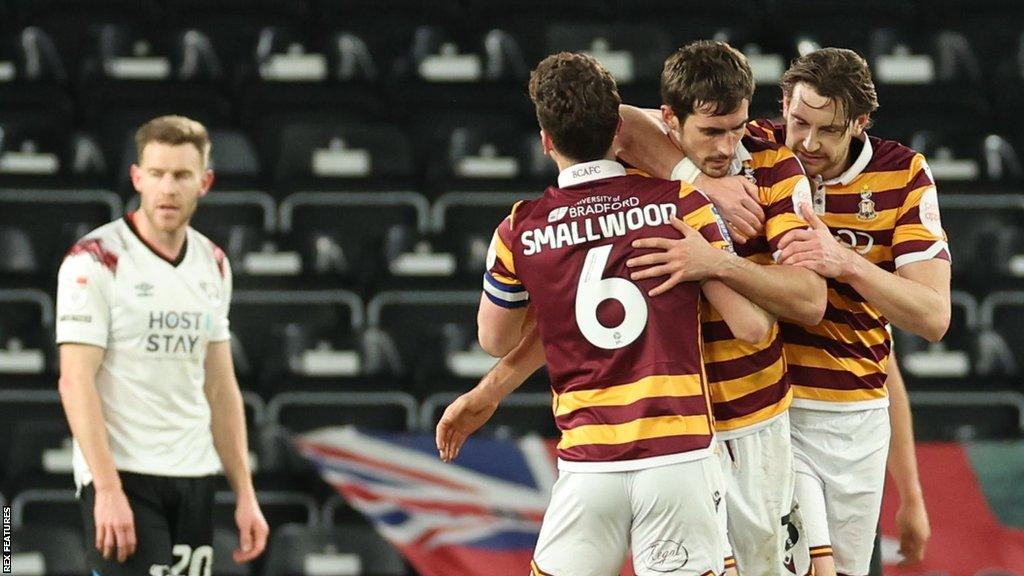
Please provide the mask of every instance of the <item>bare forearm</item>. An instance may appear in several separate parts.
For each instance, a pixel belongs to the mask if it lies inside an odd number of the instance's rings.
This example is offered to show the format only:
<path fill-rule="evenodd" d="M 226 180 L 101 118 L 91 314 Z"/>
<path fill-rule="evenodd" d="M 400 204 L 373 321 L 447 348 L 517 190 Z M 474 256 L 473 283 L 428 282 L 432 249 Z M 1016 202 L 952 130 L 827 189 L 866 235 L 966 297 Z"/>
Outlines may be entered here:
<path fill-rule="evenodd" d="M 84 377 L 74 378 L 62 376 L 59 383 L 60 396 L 72 433 L 88 465 L 96 490 L 120 489 L 121 483 L 111 452 L 100 399 L 93 379 Z"/>
<path fill-rule="evenodd" d="M 932 342 L 940 340 L 948 328 L 950 319 L 950 303 L 948 291 L 944 294 L 926 284 L 890 273 L 859 256 L 855 256 L 851 272 L 842 279 L 851 285 L 862 296 L 875 307 L 895 326 L 918 335 Z"/>
<path fill-rule="evenodd" d="M 760 265 L 736 255 L 730 255 L 725 265 L 717 269 L 715 277 L 762 308 L 774 315 L 807 325 L 816 325 L 821 321 L 827 304 L 827 290 L 825 280 L 812 271 L 792 266 L 770 265 Z"/>
<path fill-rule="evenodd" d="M 623 125 L 615 143 L 617 156 L 630 164 L 656 177 L 668 179 L 677 163 L 685 157 L 663 130 L 661 121 L 646 111 L 635 107 L 623 105 L 620 109 Z"/>
<path fill-rule="evenodd" d="M 535 372 L 546 363 L 543 347 L 538 330 L 534 323 L 529 329 L 518 345 L 500 360 L 496 365 L 481 381 L 477 386 L 478 390 L 488 396 L 493 402 L 498 403 L 519 387 Z"/>
<path fill-rule="evenodd" d="M 911 411 L 907 392 L 894 357 L 891 357 L 887 382 L 890 403 L 889 408 L 891 431 L 890 447 L 887 468 L 897 487 L 901 501 L 918 500 L 922 498 L 916 458 Z"/>
<path fill-rule="evenodd" d="M 236 383 L 218 385 L 216 392 L 210 392 L 207 396 L 211 411 L 211 430 L 216 450 L 229 483 L 238 498 L 253 496 L 254 492 L 248 458 L 248 442 L 242 398 Z"/>

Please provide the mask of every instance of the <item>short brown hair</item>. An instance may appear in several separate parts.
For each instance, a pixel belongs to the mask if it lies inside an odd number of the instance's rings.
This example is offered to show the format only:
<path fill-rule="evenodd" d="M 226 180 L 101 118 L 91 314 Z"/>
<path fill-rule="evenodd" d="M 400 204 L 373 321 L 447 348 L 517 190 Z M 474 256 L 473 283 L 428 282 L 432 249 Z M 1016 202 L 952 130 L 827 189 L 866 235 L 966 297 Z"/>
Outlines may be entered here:
<path fill-rule="evenodd" d="M 592 57 L 584 54 L 563 52 L 549 56 L 541 61 L 531 73 L 529 84 L 529 95 L 535 107 L 539 124 L 548 135 L 559 152 L 578 162 L 585 162 L 603 158 L 611 147 L 619 122 L 619 106 L 621 101 L 615 80 L 601 64 Z"/>
<path fill-rule="evenodd" d="M 787 101 L 791 97 L 794 87 L 799 83 L 806 83 L 822 96 L 836 103 L 837 108 L 841 107 L 845 116 L 842 123 L 846 123 L 865 114 L 869 115 L 879 107 L 876 91 L 869 66 L 865 59 L 852 50 L 839 48 L 823 48 L 795 59 L 780 81 L 784 97 Z"/>
<path fill-rule="evenodd" d="M 665 61 L 661 77 L 661 100 L 670 107 L 682 123 L 690 115 L 699 109 L 707 111 L 712 115 L 724 115 L 735 111 L 744 99 L 751 100 L 755 87 L 752 71 L 745 56 L 725 42 L 700 39 L 679 49 Z"/>
<path fill-rule="evenodd" d="M 167 115 L 152 119 L 137 130 L 135 137 L 138 157 L 138 161 L 141 162 L 145 146 L 150 143 L 156 142 L 173 146 L 185 144 L 192 144 L 200 153 L 205 168 L 209 163 L 209 156 L 211 144 L 207 129 L 199 122 L 183 116 Z"/>

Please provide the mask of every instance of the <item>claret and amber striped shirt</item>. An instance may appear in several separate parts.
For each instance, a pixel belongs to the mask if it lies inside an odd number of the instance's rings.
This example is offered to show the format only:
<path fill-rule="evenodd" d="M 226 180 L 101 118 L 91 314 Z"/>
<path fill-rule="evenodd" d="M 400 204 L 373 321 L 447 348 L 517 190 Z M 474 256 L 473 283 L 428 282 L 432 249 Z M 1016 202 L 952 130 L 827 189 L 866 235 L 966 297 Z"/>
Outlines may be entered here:
<path fill-rule="evenodd" d="M 838 240 L 890 273 L 907 264 L 934 259 L 950 260 L 946 237 L 942 228 L 935 182 L 923 156 L 896 142 L 866 137 L 853 140 L 851 152 L 855 160 L 848 170 L 835 179 L 814 182 L 814 202 L 816 211 Z M 811 328 L 782 322 L 785 354 L 794 391 L 793 406 L 823 410 L 848 411 L 887 406 L 886 368 L 891 346 L 887 320 L 849 284 L 829 279 L 828 284 L 828 303 L 823 322 Z M 780 142 L 785 142 L 785 127 L 765 121 L 760 121 L 748 129 L 753 134 Z"/>
<path fill-rule="evenodd" d="M 664 280 L 658 279 L 630 281 L 626 260 L 651 251 L 633 249 L 631 243 L 639 238 L 677 236 L 670 217 L 681 218 L 717 247 L 728 246 L 710 201 L 690 185 L 628 174 L 622 164 L 605 160 L 574 165 L 561 173 L 558 187 L 549 188 L 540 199 L 518 203 L 494 233 L 483 290 L 494 304 L 516 308 L 532 303 L 536 310 L 552 386 L 554 419 L 562 434 L 557 448 L 560 469 L 575 472 L 605 472 L 634 470 L 708 457 L 713 432 L 709 393 L 702 363 L 699 313 L 700 283 L 688 282 L 652 299 L 646 294 Z"/>
<path fill-rule="evenodd" d="M 773 326 L 768 337 L 762 343 L 752 344 L 734 338 L 720 314 L 705 299 L 702 310 L 702 325 L 704 341 L 704 359 L 712 396 L 716 430 L 721 438 L 728 439 L 751 433 L 768 424 L 788 408 L 792 399 L 779 325 Z M 733 172 L 745 175 L 758 186 L 759 200 L 766 214 L 765 234 L 736 245 L 737 254 L 758 264 L 771 265 L 780 240 L 789 231 L 807 226 L 797 214 L 797 203 L 811 201 L 810 185 L 799 162 L 791 151 L 773 142 L 747 135 L 742 139 L 738 148 Z"/>

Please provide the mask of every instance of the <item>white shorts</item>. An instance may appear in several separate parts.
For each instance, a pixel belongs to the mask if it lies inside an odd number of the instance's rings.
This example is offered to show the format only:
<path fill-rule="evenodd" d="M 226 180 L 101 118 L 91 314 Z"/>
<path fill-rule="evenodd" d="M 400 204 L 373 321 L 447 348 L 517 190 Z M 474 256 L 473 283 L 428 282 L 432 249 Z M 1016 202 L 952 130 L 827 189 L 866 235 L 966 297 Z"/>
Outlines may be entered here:
<path fill-rule="evenodd" d="M 553 488 L 551 501 L 546 511 L 534 555 L 532 574 L 548 576 L 614 576 L 620 573 L 628 549 L 632 546 L 634 570 L 638 576 L 658 576 L 669 574 L 702 576 L 707 574 L 718 575 L 723 571 L 723 553 L 725 538 L 720 529 L 716 513 L 723 491 L 720 467 L 713 458 L 703 459 L 630 472 L 583 473 L 562 471 Z"/>
<path fill-rule="evenodd" d="M 783 413 L 764 428 L 737 438 L 719 441 L 718 457 L 722 466 L 726 489 L 728 538 L 732 548 L 739 574 L 743 576 L 774 576 L 790 573 L 786 566 L 786 544 L 788 536 L 788 519 L 793 506 L 794 488 L 793 454 L 790 436 L 790 421 L 787 413 Z"/>
<path fill-rule="evenodd" d="M 790 413 L 796 477 L 796 499 L 800 507 L 811 557 L 833 555 L 837 573 L 852 576 L 868 575 L 880 510 L 890 435 L 890 425 L 887 407 L 851 412 L 841 412 L 791 408 Z"/>

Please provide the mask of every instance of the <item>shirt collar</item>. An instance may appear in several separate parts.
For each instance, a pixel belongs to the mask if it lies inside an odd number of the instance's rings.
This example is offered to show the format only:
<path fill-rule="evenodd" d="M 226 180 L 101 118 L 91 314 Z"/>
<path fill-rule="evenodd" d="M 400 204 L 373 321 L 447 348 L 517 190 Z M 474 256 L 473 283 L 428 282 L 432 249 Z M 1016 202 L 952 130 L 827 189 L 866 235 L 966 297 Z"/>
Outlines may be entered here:
<path fill-rule="evenodd" d="M 602 179 L 626 175 L 626 168 L 621 164 L 614 161 L 602 159 L 573 165 L 561 171 L 558 177 L 558 187 L 563 188 L 580 185 Z"/>
<path fill-rule="evenodd" d="M 744 168 L 744 164 L 749 162 L 752 160 L 752 156 L 740 141 L 736 145 L 734 157 L 732 159 L 730 164 L 729 175 L 733 176 L 741 174 Z"/>
<path fill-rule="evenodd" d="M 857 158 L 851 166 L 838 177 L 822 182 L 827 185 L 836 185 L 847 186 L 856 178 L 860 175 L 870 162 L 873 156 L 873 149 L 867 134 L 865 133 L 862 141 L 862 148 Z"/>

